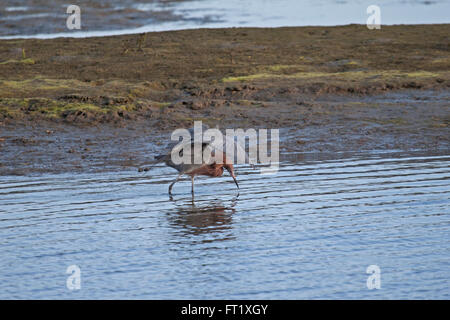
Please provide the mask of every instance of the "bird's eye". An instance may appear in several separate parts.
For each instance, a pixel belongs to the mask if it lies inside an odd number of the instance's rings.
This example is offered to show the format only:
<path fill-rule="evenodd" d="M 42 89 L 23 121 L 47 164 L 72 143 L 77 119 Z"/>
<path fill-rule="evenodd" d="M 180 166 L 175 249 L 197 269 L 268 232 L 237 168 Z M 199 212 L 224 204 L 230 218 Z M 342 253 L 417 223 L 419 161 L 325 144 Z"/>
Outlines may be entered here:
<path fill-rule="evenodd" d="M 179 156 L 182 157 L 183 155 L 183 150 L 182 148 L 179 152 Z"/>

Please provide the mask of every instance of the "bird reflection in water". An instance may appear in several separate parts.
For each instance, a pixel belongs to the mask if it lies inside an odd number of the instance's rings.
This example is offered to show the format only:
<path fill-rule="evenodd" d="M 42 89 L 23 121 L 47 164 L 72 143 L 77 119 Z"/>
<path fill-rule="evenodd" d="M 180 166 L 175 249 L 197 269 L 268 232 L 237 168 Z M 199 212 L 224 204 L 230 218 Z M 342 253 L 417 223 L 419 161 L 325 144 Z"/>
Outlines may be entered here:
<path fill-rule="evenodd" d="M 205 201 L 198 205 L 193 201 L 173 201 L 175 205 L 175 210 L 168 214 L 169 223 L 177 229 L 177 233 L 184 236 L 188 235 L 199 236 L 207 236 L 200 242 L 209 242 L 233 239 L 232 232 L 232 216 L 236 211 L 235 207 L 237 202 L 238 197 L 236 195 L 232 200 L 226 201 L 219 200 Z"/>

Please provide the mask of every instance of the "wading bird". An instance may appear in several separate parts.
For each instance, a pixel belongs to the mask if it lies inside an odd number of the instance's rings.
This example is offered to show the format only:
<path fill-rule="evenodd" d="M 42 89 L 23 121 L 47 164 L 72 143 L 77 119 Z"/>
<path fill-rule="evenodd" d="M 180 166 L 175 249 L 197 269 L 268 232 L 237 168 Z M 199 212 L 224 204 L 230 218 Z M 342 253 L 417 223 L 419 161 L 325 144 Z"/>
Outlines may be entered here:
<path fill-rule="evenodd" d="M 203 175 L 211 177 L 218 177 L 222 176 L 225 168 L 229 172 L 239 190 L 239 187 L 234 171 L 233 165 L 230 159 L 226 155 L 226 153 L 218 150 L 214 150 L 217 156 L 223 158 L 222 163 L 218 163 L 214 162 L 212 163 L 192 164 L 183 164 L 185 163 L 177 164 L 173 163 L 171 156 L 171 151 L 167 154 L 160 155 L 155 157 L 157 161 L 163 161 L 167 165 L 177 170 L 179 173 L 176 179 L 170 184 L 169 189 L 169 194 L 172 195 L 172 189 L 175 183 L 179 181 L 183 175 L 187 175 L 191 177 L 192 186 L 191 187 L 191 193 L 194 194 L 194 180 L 195 176 L 199 175 Z M 204 143 L 202 145 L 202 151 L 204 151 L 208 144 Z M 194 143 L 192 143 L 192 149 L 190 150 L 194 150 Z M 183 154 L 181 149 L 180 156 L 184 155 Z"/>
<path fill-rule="evenodd" d="M 207 148 L 207 152 L 217 159 L 221 159 L 220 163 L 212 162 L 208 162 L 203 159 L 201 164 L 195 164 L 193 160 L 194 158 L 195 142 L 190 142 L 191 157 L 191 160 L 189 164 L 184 163 L 176 164 L 172 161 L 172 156 L 173 148 L 175 144 L 173 143 L 169 145 L 169 150 L 167 153 L 154 157 L 159 162 L 163 162 L 167 165 L 177 170 L 179 173 L 176 179 L 169 185 L 169 195 L 172 195 L 172 189 L 175 183 L 179 181 L 183 175 L 187 175 L 191 177 L 192 186 L 191 191 L 192 195 L 194 195 L 194 180 L 195 176 L 202 175 L 212 177 L 218 177 L 222 176 L 224 169 L 227 170 L 233 179 L 238 189 L 240 188 L 234 172 L 233 161 L 227 155 L 225 151 L 225 143 L 219 147 L 211 143 L 202 142 L 198 149 L 198 150 L 202 150 L 202 154 Z M 243 152 L 247 161 L 248 157 L 243 148 L 233 145 L 233 147 L 237 147 L 237 152 Z M 183 148 L 179 152 L 179 156 L 183 157 Z M 192 129 L 188 130 L 193 133 Z"/>

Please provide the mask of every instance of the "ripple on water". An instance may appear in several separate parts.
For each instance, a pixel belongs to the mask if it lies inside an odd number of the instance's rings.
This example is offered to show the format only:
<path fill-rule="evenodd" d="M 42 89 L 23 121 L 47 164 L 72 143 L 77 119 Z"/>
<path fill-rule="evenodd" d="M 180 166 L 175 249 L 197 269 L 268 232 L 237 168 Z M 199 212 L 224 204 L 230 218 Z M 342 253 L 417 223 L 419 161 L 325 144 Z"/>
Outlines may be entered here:
<path fill-rule="evenodd" d="M 215 179 L 198 179 L 195 200 L 190 197 L 189 181 L 176 184 L 174 199 L 170 200 L 167 194 L 167 185 L 175 176 L 169 168 L 159 167 L 148 173 L 124 172 L 78 175 L 45 175 L 33 177 L 0 177 L 0 298 L 218 298 L 238 299 L 369 298 L 449 298 L 450 236 L 449 232 L 450 182 L 449 156 L 394 156 L 386 154 L 331 160 L 306 161 L 301 159 L 282 163 L 278 175 L 266 176 L 247 168 L 241 168 L 238 178 L 241 186 L 239 197 L 229 176 Z M 76 293 L 66 289 L 66 268 L 73 263 L 82 269 L 82 289 Z M 382 290 L 367 290 L 365 269 L 372 264 L 380 266 L 382 273 Z"/>

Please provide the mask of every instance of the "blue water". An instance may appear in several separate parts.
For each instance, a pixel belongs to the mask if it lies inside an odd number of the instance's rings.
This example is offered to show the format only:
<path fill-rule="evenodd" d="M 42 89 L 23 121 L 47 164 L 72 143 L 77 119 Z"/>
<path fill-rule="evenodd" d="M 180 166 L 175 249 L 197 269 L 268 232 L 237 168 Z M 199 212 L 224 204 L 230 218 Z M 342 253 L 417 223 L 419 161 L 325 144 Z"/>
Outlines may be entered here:
<path fill-rule="evenodd" d="M 385 153 L 360 155 L 335 160 L 306 160 L 303 155 L 290 155 L 276 175 L 263 176 L 250 168 L 240 168 L 237 175 L 242 189 L 239 196 L 230 177 L 197 179 L 195 200 L 190 195 L 190 181 L 182 181 L 174 187 L 174 199 L 168 199 L 167 185 L 176 177 L 172 169 L 160 166 L 145 174 L 130 171 L 76 175 L 0 176 L 0 298 L 69 299 L 87 298 L 154 299 L 316 299 L 320 298 L 347 299 L 450 299 L 450 155 L 436 156 Z M 66 285 L 66 270 L 72 264 L 81 269 L 81 289 L 70 291 Z M 371 264 L 381 268 L 381 289 L 368 290 L 366 269 Z"/>

